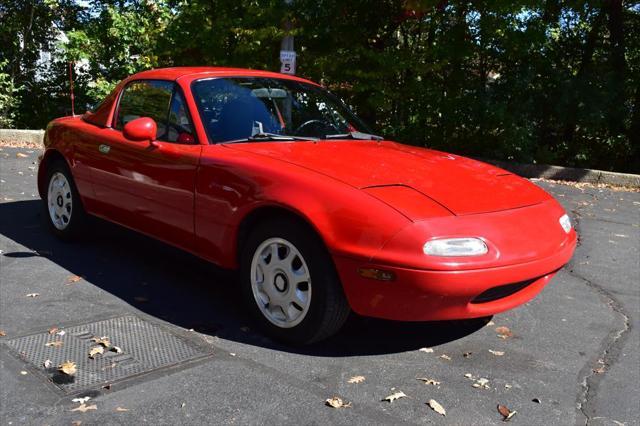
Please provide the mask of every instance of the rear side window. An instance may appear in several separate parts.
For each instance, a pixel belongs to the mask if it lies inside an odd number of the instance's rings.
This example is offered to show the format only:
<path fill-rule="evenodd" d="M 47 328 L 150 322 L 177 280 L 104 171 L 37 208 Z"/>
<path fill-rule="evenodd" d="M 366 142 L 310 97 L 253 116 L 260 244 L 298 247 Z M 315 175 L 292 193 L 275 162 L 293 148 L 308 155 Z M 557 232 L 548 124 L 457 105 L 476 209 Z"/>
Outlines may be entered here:
<path fill-rule="evenodd" d="M 154 80 L 141 80 L 130 83 L 124 90 L 120 100 L 116 122 L 116 129 L 122 129 L 126 123 L 135 119 L 142 117 L 149 117 L 155 120 L 158 126 L 157 135 L 165 135 L 167 130 L 166 122 L 168 115 L 174 85 L 173 82 Z"/>

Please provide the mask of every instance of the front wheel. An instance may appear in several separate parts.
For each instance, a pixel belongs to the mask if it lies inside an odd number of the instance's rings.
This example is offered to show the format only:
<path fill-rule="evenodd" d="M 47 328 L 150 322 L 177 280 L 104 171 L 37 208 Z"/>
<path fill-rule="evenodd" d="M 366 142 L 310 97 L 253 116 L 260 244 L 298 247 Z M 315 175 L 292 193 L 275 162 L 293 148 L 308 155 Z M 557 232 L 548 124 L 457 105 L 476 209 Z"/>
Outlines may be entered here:
<path fill-rule="evenodd" d="M 350 310 L 330 256 L 319 238 L 305 226 L 294 221 L 271 220 L 260 225 L 252 231 L 242 252 L 241 267 L 241 277 L 244 298 L 252 315 L 265 332 L 278 340 L 300 344 L 309 344 L 326 338 L 338 331 L 346 319 Z"/>
<path fill-rule="evenodd" d="M 61 239 L 68 240 L 76 237 L 85 220 L 85 213 L 79 195 L 68 167 L 60 161 L 55 161 L 49 167 L 47 171 L 47 185 L 46 198 L 44 202 L 45 213 L 47 217 L 47 221 L 53 233 Z"/>

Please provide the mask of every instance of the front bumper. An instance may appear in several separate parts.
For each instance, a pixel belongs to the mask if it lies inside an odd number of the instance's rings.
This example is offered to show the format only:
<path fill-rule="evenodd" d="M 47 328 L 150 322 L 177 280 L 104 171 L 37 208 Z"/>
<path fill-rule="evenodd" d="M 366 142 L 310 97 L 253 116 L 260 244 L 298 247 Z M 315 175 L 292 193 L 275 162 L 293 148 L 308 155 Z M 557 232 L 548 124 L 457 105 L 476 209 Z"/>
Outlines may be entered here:
<path fill-rule="evenodd" d="M 571 258 L 575 249 L 575 238 L 571 243 L 565 245 L 553 255 L 542 259 L 513 265 L 479 269 L 446 271 L 412 269 L 373 263 L 344 256 L 335 255 L 334 260 L 348 300 L 353 310 L 361 315 L 394 320 L 414 321 L 446 320 L 484 317 L 508 310 L 527 302 L 537 295 L 550 281 L 558 270 L 564 266 Z M 392 281 L 379 281 L 359 276 L 358 268 L 378 268 L 395 273 L 396 279 Z M 495 288 L 508 285 L 511 287 Z"/>

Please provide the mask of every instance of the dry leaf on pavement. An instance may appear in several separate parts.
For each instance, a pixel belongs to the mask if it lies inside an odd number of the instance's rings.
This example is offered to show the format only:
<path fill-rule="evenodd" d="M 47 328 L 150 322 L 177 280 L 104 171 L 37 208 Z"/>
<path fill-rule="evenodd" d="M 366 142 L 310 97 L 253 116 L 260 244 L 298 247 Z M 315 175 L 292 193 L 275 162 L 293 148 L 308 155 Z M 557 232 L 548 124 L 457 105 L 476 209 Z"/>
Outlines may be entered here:
<path fill-rule="evenodd" d="M 71 424 L 71 426 L 79 426 L 83 423 L 80 421 L 73 421 Z"/>
<path fill-rule="evenodd" d="M 449 361 L 451 360 L 451 357 L 445 354 L 443 354 L 439 357 L 442 359 Z"/>
<path fill-rule="evenodd" d="M 430 399 L 427 403 L 434 411 L 443 416 L 446 416 L 446 411 L 442 405 L 435 400 L 434 399 Z"/>
<path fill-rule="evenodd" d="M 75 403 L 83 404 L 87 402 L 92 398 L 88 396 L 84 396 L 86 397 L 81 397 L 72 399 L 72 402 L 77 402 Z"/>
<path fill-rule="evenodd" d="M 99 345 L 103 346 L 105 348 L 109 348 L 111 345 L 109 337 L 105 336 L 103 336 L 99 338 L 97 337 L 93 337 L 91 340 Z"/>
<path fill-rule="evenodd" d="M 52 367 L 53 363 L 52 364 L 51 360 L 48 359 L 43 362 L 43 364 L 44 368 L 48 368 L 47 369 Z"/>
<path fill-rule="evenodd" d="M 398 399 L 403 398 L 408 396 L 403 392 L 402 391 L 398 391 L 384 398 L 383 401 L 387 401 L 391 403 L 392 402 Z"/>
<path fill-rule="evenodd" d="M 41 294 L 37 293 L 30 293 L 25 296 L 28 297 L 34 298 L 39 296 Z"/>
<path fill-rule="evenodd" d="M 0 337 L 2 337 L 6 336 L 6 332 L 4 330 L 0 330 Z"/>
<path fill-rule="evenodd" d="M 416 380 L 420 380 L 424 382 L 424 384 L 437 386 L 441 384 L 441 382 L 430 378 L 426 378 L 422 377 L 423 378 L 416 378 Z"/>
<path fill-rule="evenodd" d="M 90 359 L 95 359 L 96 356 L 104 353 L 104 347 L 100 345 L 99 345 L 91 348 L 88 355 Z"/>
<path fill-rule="evenodd" d="M 123 352 L 121 348 L 117 346 L 112 346 L 109 350 L 118 354 L 119 354 Z"/>
<path fill-rule="evenodd" d="M 330 398 L 325 401 L 325 405 L 329 406 L 333 408 L 350 408 L 352 405 L 352 403 L 343 401 L 341 398 L 337 397 L 334 397 Z"/>
<path fill-rule="evenodd" d="M 500 338 L 505 339 L 512 337 L 513 335 L 512 331 L 507 327 L 505 326 L 500 326 L 495 329 L 495 330 Z"/>
<path fill-rule="evenodd" d="M 474 384 L 472 385 L 474 388 L 489 389 L 491 388 L 488 386 L 489 380 L 485 378 L 478 378 Z"/>
<path fill-rule="evenodd" d="M 363 376 L 352 376 L 348 381 L 348 383 L 352 384 L 356 384 L 361 383 L 365 381 L 365 377 Z"/>
<path fill-rule="evenodd" d="M 46 347 L 59 347 L 63 345 L 63 341 L 57 340 L 59 341 L 54 341 L 46 343 L 45 344 Z"/>
<path fill-rule="evenodd" d="M 82 277 L 77 275 L 73 275 L 67 278 L 67 283 L 69 283 L 69 284 L 78 282 L 83 279 L 82 278 Z"/>
<path fill-rule="evenodd" d="M 496 356 L 502 356 L 506 353 L 502 351 L 500 351 L 489 349 L 488 351 L 492 354 Z"/>
<path fill-rule="evenodd" d="M 83 413 L 90 410 L 97 410 L 97 406 L 95 404 L 93 405 L 88 406 L 83 403 L 78 407 L 74 409 L 70 410 L 71 411 L 73 412 L 78 411 L 83 412 Z"/>
<path fill-rule="evenodd" d="M 465 352 L 464 354 L 463 352 L 463 357 L 465 358 L 469 358 L 472 354 L 472 352 Z"/>
<path fill-rule="evenodd" d="M 435 351 L 431 348 L 423 347 L 425 348 L 420 348 L 419 351 L 427 353 L 432 353 Z"/>
<path fill-rule="evenodd" d="M 518 412 L 514 411 L 516 410 L 512 411 L 505 406 L 499 404 L 497 407 L 498 412 L 503 416 L 503 421 L 508 421 Z"/>
<path fill-rule="evenodd" d="M 58 332 L 59 328 L 57 327 L 53 327 L 48 330 L 48 334 L 50 334 L 50 335 Z"/>
<path fill-rule="evenodd" d="M 116 410 L 118 412 L 124 412 L 129 411 L 129 409 L 121 407 L 117 407 Z"/>
<path fill-rule="evenodd" d="M 26 158 L 29 156 L 23 153 L 19 152 L 17 153 L 16 154 L 16 158 Z"/>
<path fill-rule="evenodd" d="M 74 375 L 76 372 L 76 365 L 74 362 L 70 361 L 66 361 L 58 366 L 58 371 L 70 376 Z"/>

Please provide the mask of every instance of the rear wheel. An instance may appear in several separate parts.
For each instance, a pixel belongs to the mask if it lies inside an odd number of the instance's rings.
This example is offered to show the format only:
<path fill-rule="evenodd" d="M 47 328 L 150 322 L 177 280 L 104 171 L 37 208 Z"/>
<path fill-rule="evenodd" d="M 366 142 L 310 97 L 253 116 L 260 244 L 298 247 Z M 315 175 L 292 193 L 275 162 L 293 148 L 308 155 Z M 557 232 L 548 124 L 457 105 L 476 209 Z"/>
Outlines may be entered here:
<path fill-rule="evenodd" d="M 53 233 L 57 236 L 63 239 L 68 240 L 76 237 L 85 221 L 85 213 L 81 201 L 70 172 L 66 164 L 60 161 L 55 161 L 48 166 L 47 175 L 46 198 L 44 204 L 47 221 Z"/>
<path fill-rule="evenodd" d="M 261 224 L 251 232 L 242 252 L 241 267 L 241 277 L 244 298 L 252 315 L 263 330 L 275 339 L 291 343 L 308 344 L 327 338 L 339 330 L 348 316 L 350 310 L 330 256 L 319 238 L 304 225 L 294 221 L 270 220 Z"/>

